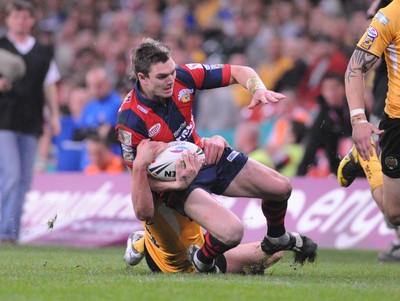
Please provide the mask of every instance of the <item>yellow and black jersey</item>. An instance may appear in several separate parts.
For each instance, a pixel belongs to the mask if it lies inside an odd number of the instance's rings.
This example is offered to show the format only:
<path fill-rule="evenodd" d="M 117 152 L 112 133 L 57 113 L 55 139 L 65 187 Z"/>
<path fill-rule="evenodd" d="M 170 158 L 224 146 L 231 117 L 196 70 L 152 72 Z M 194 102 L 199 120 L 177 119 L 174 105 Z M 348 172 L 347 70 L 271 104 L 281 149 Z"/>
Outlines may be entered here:
<path fill-rule="evenodd" d="M 393 0 L 389 5 L 379 10 L 372 20 L 369 27 L 359 41 L 357 46 L 362 49 L 379 57 L 384 53 L 388 71 L 388 78 L 389 82 L 385 108 L 385 112 L 392 118 L 400 118 L 400 0 Z"/>
<path fill-rule="evenodd" d="M 191 244 L 195 244 L 201 246 L 204 244 L 204 237 L 202 229 L 198 224 L 174 210 L 166 206 L 164 202 L 160 197 L 155 202 L 155 211 L 153 219 L 142 223 L 145 230 L 145 242 L 147 253 L 152 259 L 163 273 L 186 272 L 194 272 L 194 269 L 188 259 L 187 250 Z"/>

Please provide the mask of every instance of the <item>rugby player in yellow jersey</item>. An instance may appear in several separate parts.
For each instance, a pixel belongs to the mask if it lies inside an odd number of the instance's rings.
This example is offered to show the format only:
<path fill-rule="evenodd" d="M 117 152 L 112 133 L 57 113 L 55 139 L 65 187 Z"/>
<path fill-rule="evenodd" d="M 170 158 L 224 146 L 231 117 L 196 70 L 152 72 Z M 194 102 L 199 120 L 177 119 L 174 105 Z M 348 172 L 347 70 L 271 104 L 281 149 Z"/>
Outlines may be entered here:
<path fill-rule="evenodd" d="M 150 269 L 155 272 L 171 273 L 178 272 L 194 272 L 195 270 L 189 259 L 188 250 L 191 246 L 202 246 L 204 242 L 204 235 L 201 227 L 186 216 L 167 206 L 169 193 L 160 194 L 151 192 L 146 172 L 141 172 L 165 147 L 165 143 L 145 140 L 138 145 L 138 150 L 132 167 L 136 176 L 133 180 L 133 185 L 140 183 L 140 190 L 142 194 L 140 198 L 140 203 L 133 206 L 153 206 L 153 217 L 143 222 L 144 231 L 138 231 L 131 234 L 128 239 L 124 260 L 131 265 L 137 265 L 144 256 Z M 283 252 L 278 252 L 269 257 L 261 250 L 260 242 L 241 244 L 216 258 L 216 266 L 214 272 L 241 273 L 262 273 L 265 268 L 278 261 L 283 256 Z M 176 183 L 168 182 L 162 183 L 164 190 L 169 185 L 178 187 L 174 184 L 183 185 L 188 185 L 197 173 L 202 163 L 197 161 L 197 156 L 184 154 L 185 168 L 181 168 L 181 164 L 177 162 Z M 224 143 L 223 138 L 214 136 L 213 141 Z"/>
<path fill-rule="evenodd" d="M 345 76 L 346 94 L 350 112 L 353 129 L 353 136 L 354 145 L 349 154 L 344 157 L 338 168 L 338 181 L 341 186 L 346 187 L 352 183 L 360 167 L 364 171 L 371 188 L 373 197 L 388 221 L 394 225 L 400 225 L 400 0 L 394 0 L 389 4 L 378 11 L 373 18 L 368 28 L 359 41 L 348 64 Z M 368 122 L 364 109 L 364 90 L 363 79 L 364 75 L 383 54 L 385 54 L 388 76 L 388 91 L 383 115 L 378 128 Z M 372 133 L 379 134 L 379 144 L 381 151 L 379 161 L 371 137 Z"/>

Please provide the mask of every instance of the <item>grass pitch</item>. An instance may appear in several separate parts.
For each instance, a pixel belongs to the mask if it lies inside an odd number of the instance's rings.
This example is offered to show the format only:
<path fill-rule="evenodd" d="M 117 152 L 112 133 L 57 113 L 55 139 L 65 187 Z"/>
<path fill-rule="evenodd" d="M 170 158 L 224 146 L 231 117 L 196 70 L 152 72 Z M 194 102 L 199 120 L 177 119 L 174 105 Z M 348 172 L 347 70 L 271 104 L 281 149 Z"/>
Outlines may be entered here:
<path fill-rule="evenodd" d="M 8 246 L 0 246 L 0 301 L 18 301 L 27 300 L 32 301 L 63 300 L 74 301 L 106 300 L 161 301 L 165 300 L 184 301 L 216 300 L 220 301 L 251 300 L 297 300 L 316 301 L 335 300 L 343 301 L 352 300 L 373 301 L 400 300 L 400 263 L 381 264 L 376 260 L 377 251 L 353 250 L 320 250 L 315 264 L 296 265 L 292 264 L 292 254 L 285 253 L 284 259 L 269 269 L 262 276 L 181 274 L 167 275 L 150 273 L 144 261 L 137 267 L 129 267 L 122 260 L 124 247 L 93 249 L 77 249 L 60 247 Z"/>

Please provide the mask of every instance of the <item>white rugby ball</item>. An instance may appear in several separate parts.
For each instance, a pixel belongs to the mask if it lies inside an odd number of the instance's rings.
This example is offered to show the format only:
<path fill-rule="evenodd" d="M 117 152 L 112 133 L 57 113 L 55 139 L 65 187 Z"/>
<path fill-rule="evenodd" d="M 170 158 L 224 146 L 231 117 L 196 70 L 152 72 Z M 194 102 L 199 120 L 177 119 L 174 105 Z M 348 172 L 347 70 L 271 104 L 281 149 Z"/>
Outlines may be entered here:
<path fill-rule="evenodd" d="M 193 153 L 197 153 L 199 160 L 205 160 L 205 155 L 203 151 L 200 147 L 193 143 L 186 141 L 174 141 L 168 143 L 168 148 L 162 152 L 148 165 L 147 170 L 150 175 L 159 180 L 166 181 L 174 181 L 176 174 L 176 160 L 183 158 L 182 153 L 187 153 L 188 150 Z"/>

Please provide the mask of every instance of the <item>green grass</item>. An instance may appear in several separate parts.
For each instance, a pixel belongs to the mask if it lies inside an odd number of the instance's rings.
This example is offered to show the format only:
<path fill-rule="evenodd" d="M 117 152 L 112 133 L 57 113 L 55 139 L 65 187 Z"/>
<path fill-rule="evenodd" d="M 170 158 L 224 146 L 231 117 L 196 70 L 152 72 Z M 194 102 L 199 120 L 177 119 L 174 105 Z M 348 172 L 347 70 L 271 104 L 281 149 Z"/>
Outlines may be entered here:
<path fill-rule="evenodd" d="M 376 260 L 377 252 L 361 250 L 338 251 L 334 250 L 320 250 L 316 263 L 302 266 L 292 264 L 292 255 L 287 253 L 282 261 L 271 267 L 263 276 L 179 274 L 170 275 L 154 274 L 149 271 L 144 262 L 134 268 L 126 266 L 122 259 L 123 247 L 95 249 L 80 249 L 53 247 L 16 246 L 0 246 L 0 300 L 14 301 L 27 300 L 31 301 L 62 300 L 77 300 L 81 301 L 100 300 L 128 300 L 137 301 L 150 300 L 154 301 L 171 300 L 177 301 L 210 300 L 232 301 L 239 300 L 295 300 L 318 301 L 333 300 L 343 301 L 352 300 L 373 301 L 400 300 L 400 264 L 381 264 Z"/>

